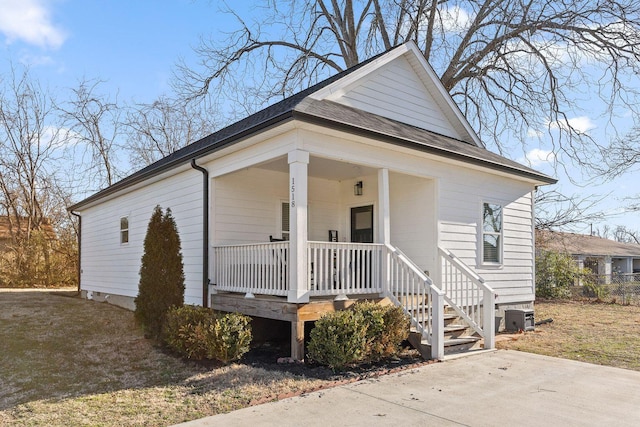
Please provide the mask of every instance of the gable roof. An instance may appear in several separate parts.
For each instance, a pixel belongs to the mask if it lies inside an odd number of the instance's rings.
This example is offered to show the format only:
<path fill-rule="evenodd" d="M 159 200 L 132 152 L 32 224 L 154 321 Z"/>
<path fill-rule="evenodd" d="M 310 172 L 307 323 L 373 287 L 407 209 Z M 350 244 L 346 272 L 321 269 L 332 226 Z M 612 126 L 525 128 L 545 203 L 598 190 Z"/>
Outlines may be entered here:
<path fill-rule="evenodd" d="M 369 136 L 450 158 L 457 159 L 513 174 L 536 180 L 542 183 L 555 183 L 557 180 L 468 142 L 441 135 L 400 122 L 330 101 L 314 99 L 310 96 L 339 81 L 359 72 L 381 60 L 396 57 L 401 53 L 411 52 L 415 56 L 415 43 L 409 42 L 377 55 L 249 116 L 184 147 L 112 185 L 69 207 L 70 211 L 77 210 L 108 195 L 127 188 L 166 171 L 222 149 L 270 128 L 294 119 L 315 123 L 334 128 L 342 128 L 349 132 L 364 133 Z M 480 141 L 458 108 L 447 94 L 444 98 L 451 107 L 451 112 L 469 131 L 473 141 Z M 434 72 L 423 57 L 422 61 L 434 76 Z M 444 90 L 439 80 L 435 77 L 437 87 Z"/>
<path fill-rule="evenodd" d="M 536 230 L 536 245 L 541 249 L 553 250 L 560 252 L 565 252 L 574 255 L 597 256 L 630 257 L 640 257 L 640 245 L 636 244 L 623 243 L 595 236 L 577 234 L 565 232 L 557 232 L 546 230 Z"/>
<path fill-rule="evenodd" d="M 415 42 L 411 40 L 370 61 L 348 75 L 331 83 L 312 93 L 310 97 L 318 100 L 323 99 L 336 101 L 346 93 L 350 87 L 368 74 L 381 68 L 401 56 L 405 57 L 423 86 L 427 89 L 428 95 L 437 105 L 446 118 L 457 132 L 460 140 L 479 147 L 485 147 L 467 119 L 445 88 L 435 71 L 425 58 Z"/>

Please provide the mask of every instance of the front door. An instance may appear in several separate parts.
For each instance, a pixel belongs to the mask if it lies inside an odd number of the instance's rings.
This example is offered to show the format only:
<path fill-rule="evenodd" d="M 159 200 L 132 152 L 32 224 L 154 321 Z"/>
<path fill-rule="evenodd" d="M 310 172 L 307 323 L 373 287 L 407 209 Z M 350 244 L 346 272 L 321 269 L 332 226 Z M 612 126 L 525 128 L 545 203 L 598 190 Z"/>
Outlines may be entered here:
<path fill-rule="evenodd" d="M 367 206 L 357 207 L 351 208 L 351 243 L 373 243 L 374 239 L 373 219 L 373 205 L 369 205 Z"/>

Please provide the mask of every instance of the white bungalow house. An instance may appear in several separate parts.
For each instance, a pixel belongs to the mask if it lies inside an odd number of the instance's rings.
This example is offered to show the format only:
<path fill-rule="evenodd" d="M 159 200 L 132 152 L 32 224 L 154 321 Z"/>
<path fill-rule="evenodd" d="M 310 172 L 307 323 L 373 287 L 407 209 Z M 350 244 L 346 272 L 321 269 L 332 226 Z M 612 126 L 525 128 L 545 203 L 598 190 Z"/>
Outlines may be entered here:
<path fill-rule="evenodd" d="M 402 306 L 411 314 L 413 326 L 428 346 L 431 357 L 442 359 L 445 346 L 457 340 L 445 338 L 445 306 L 467 322 L 488 348 L 494 345 L 495 315 L 507 308 L 531 308 L 534 300 L 534 192 L 537 186 L 554 183 L 554 179 L 486 150 L 414 43 L 408 42 L 334 76 L 204 138 L 70 207 L 81 219 L 81 289 L 84 295 L 131 307 L 137 293 L 138 275 L 146 228 L 154 206 L 171 207 L 181 237 L 186 279 L 185 303 L 208 305 L 213 308 L 291 322 L 292 358 L 303 358 L 304 322 L 317 319 L 323 312 L 339 309 L 360 298 L 382 298 Z"/>
<path fill-rule="evenodd" d="M 571 255 L 575 260 L 580 271 L 588 275 L 597 283 L 603 284 L 637 282 L 640 277 L 640 245 L 636 244 L 618 242 L 608 239 L 595 236 L 545 230 L 536 230 L 536 237 L 539 243 L 538 249 L 555 251 Z"/>

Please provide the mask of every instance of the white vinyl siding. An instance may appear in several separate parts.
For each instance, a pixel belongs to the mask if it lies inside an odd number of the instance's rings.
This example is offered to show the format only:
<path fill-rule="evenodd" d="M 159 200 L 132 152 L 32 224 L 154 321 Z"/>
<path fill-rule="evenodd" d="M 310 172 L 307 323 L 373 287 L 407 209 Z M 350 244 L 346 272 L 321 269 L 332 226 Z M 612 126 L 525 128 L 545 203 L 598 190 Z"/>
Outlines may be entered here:
<path fill-rule="evenodd" d="M 138 288 L 140 263 L 143 252 L 143 244 L 149 220 L 156 205 L 160 205 L 163 209 L 170 208 L 175 219 L 181 241 L 185 275 L 185 302 L 192 304 L 202 304 L 202 176 L 199 172 L 190 170 L 167 178 L 80 212 L 82 216 L 82 258 L 81 289 L 131 297 L 137 296 Z M 127 212 L 128 231 L 128 243 L 123 246 L 119 219 L 118 233 L 114 233 L 113 218 L 123 218 L 122 211 Z"/>
<path fill-rule="evenodd" d="M 129 242 L 129 224 L 128 217 L 125 216 L 120 218 L 120 242 L 121 244 L 125 244 Z"/>
<path fill-rule="evenodd" d="M 395 173 L 390 173 L 390 216 L 391 244 L 398 247 L 423 271 L 427 271 L 431 274 L 435 274 L 436 270 L 435 265 L 436 248 L 437 240 L 435 233 L 435 184 L 432 180 Z"/>
<path fill-rule="evenodd" d="M 288 173 L 252 168 L 232 173 L 215 179 L 216 194 L 214 203 L 216 214 L 213 220 L 215 240 L 212 244 L 218 245 L 246 243 L 269 242 L 269 235 L 280 239 L 286 227 L 285 204 L 288 208 L 288 202 L 282 202 L 288 198 Z M 339 207 L 339 201 L 335 199 L 339 189 L 339 182 L 310 177 L 308 190 L 309 216 L 308 230 L 309 240 L 327 241 L 329 229 L 338 229 L 341 222 Z"/>
<path fill-rule="evenodd" d="M 350 106 L 444 135 L 460 139 L 460 135 L 442 112 L 432 96 L 417 75 L 407 60 L 401 57 L 377 70 L 370 75 L 358 81 L 341 96 L 334 100 L 339 103 Z"/>
<path fill-rule="evenodd" d="M 529 185 L 479 172 L 467 171 L 459 177 L 441 181 L 440 194 L 440 245 L 450 250 L 468 265 L 474 267 L 476 271 L 499 295 L 498 303 L 533 301 L 534 297 L 533 277 L 534 263 L 532 204 L 531 192 L 533 188 Z M 502 207 L 502 236 L 500 268 L 496 268 L 497 263 L 483 263 L 482 216 L 478 212 L 486 199 L 497 200 Z"/>

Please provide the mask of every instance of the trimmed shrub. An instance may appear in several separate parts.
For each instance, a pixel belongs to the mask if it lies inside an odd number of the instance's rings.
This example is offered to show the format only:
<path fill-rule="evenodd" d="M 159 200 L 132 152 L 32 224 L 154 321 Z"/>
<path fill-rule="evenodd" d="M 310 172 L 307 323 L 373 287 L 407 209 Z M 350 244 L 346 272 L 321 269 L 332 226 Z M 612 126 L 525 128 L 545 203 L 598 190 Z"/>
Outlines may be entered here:
<path fill-rule="evenodd" d="M 149 222 L 144 242 L 144 252 L 141 261 L 139 291 L 135 301 L 135 318 L 142 326 L 146 336 L 155 339 L 159 339 L 167 310 L 173 306 L 182 306 L 184 302 L 184 280 L 183 263 L 180 240 L 176 224 L 169 208 L 164 215 L 160 206 L 156 206 Z"/>
<path fill-rule="evenodd" d="M 201 360 L 206 359 L 215 360 L 225 363 L 240 359 L 248 350 L 252 337 L 249 317 L 236 313 L 218 313 L 208 308 L 188 305 L 170 308 L 166 315 L 166 320 L 163 330 L 163 339 L 167 347 L 183 357 L 194 360 Z"/>
<path fill-rule="evenodd" d="M 336 370 L 361 361 L 366 353 L 367 341 L 367 327 L 362 313 L 351 310 L 343 310 L 326 314 L 316 321 L 315 325 L 310 334 L 310 341 L 308 347 L 309 356 L 315 361 Z"/>
<path fill-rule="evenodd" d="M 376 361 L 389 358 L 397 355 L 400 350 L 400 344 L 408 338 L 410 329 L 410 321 L 407 315 L 403 311 L 401 307 L 395 306 L 383 306 L 374 302 L 365 301 L 357 304 L 354 308 L 355 311 L 362 313 L 366 324 L 368 325 L 367 334 L 367 356 L 364 361 Z"/>
<path fill-rule="evenodd" d="M 311 335 L 308 350 L 310 358 L 333 369 L 340 369 L 353 364 L 377 361 L 397 355 L 400 349 L 400 343 L 408 337 L 410 324 L 409 320 L 400 307 L 392 306 L 383 306 L 370 301 L 356 304 L 352 309 L 327 314 L 317 321 Z"/>

